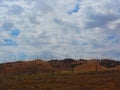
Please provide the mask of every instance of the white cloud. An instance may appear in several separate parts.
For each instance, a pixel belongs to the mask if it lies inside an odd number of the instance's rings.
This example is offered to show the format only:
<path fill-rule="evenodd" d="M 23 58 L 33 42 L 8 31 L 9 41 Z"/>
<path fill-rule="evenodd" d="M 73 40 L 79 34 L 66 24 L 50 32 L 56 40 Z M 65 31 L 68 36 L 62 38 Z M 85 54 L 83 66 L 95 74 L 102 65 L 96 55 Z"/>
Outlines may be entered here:
<path fill-rule="evenodd" d="M 34 0 L 36 1 L 30 0 L 12 0 L 14 1 L 7 0 L 3 0 L 5 1 L 0 1 L 1 2 L 0 7 L 0 14 L 1 12 L 0 19 L 0 43 L 5 39 L 10 39 L 16 41 L 17 45 L 18 46 L 4 46 L 0 47 L 0 55 L 2 56 L 11 54 L 24 53 L 28 55 L 39 55 L 48 54 L 58 56 L 63 56 L 66 54 L 73 55 L 77 55 L 79 56 L 83 54 L 92 56 L 95 55 L 95 56 L 104 55 L 119 57 L 120 37 L 119 30 L 120 8 L 119 3 L 120 5 L 120 0 L 116 1 L 106 0 L 103 1 L 99 0 L 68 0 L 70 1 L 64 0 L 58 0 L 60 1 L 52 0 Z M 20 33 L 16 38 L 9 35 L 10 31 L 14 29 L 16 29 L 20 30 Z M 71 11 L 75 8 L 76 5 L 79 5 L 79 10 L 70 14 L 68 13 Z"/>

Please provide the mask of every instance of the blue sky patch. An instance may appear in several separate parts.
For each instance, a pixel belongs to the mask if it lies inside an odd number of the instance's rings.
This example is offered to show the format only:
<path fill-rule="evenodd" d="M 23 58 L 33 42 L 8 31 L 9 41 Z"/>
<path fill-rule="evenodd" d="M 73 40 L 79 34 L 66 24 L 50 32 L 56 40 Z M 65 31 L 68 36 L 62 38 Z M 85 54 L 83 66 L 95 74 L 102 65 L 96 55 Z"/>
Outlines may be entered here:
<path fill-rule="evenodd" d="M 19 54 L 18 52 L 18 58 L 21 60 L 25 60 L 27 57 L 28 56 L 24 53 L 20 52 Z"/>
<path fill-rule="evenodd" d="M 112 36 L 107 37 L 107 40 L 111 40 L 115 38 L 116 37 L 112 35 Z"/>
<path fill-rule="evenodd" d="M 10 34 L 12 36 L 18 36 L 20 34 L 20 30 L 16 29 L 15 29 L 11 31 Z"/>
<path fill-rule="evenodd" d="M 79 10 L 80 8 L 78 3 L 74 8 L 74 9 L 68 12 L 69 15 L 70 13 L 70 15 L 74 13 L 77 13 Z"/>
<path fill-rule="evenodd" d="M 17 45 L 16 41 L 15 41 L 11 39 L 3 39 L 3 43 L 0 44 L 0 46 L 16 46 Z"/>

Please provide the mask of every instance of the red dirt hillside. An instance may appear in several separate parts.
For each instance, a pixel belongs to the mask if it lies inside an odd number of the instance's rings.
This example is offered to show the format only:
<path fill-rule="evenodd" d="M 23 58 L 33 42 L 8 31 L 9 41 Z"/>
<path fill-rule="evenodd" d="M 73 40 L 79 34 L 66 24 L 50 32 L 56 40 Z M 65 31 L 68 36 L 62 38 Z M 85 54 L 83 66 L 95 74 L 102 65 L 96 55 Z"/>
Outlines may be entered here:
<path fill-rule="evenodd" d="M 51 68 L 51 67 L 48 63 L 48 62 L 40 60 L 35 60 L 33 61 L 25 61 L 11 62 L 10 63 L 0 64 L 0 69 L 1 67 L 0 72 L 0 73 L 4 74 L 8 74 L 6 75 L 11 74 L 15 74 L 22 73 L 20 74 L 28 73 L 30 74 L 35 73 L 39 73 L 37 72 L 41 73 L 42 71 L 42 73 L 46 72 L 50 72 Z"/>
<path fill-rule="evenodd" d="M 108 61 L 104 60 L 89 60 L 87 61 L 81 65 L 78 66 L 74 68 L 74 71 L 77 72 L 87 72 L 96 71 L 100 71 L 113 70 L 117 70 L 120 66 L 117 61 L 107 60 Z M 109 65 L 109 69 L 108 67 Z M 110 66 L 111 66 L 111 67 L 110 68 Z"/>

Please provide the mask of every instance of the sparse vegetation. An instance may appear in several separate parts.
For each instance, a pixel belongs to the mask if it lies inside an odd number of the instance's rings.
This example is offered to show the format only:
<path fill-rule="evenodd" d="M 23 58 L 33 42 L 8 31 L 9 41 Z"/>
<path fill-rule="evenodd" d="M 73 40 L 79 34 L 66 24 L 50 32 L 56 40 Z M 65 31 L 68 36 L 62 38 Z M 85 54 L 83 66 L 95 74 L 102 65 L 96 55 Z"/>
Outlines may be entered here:
<path fill-rule="evenodd" d="M 32 61 L 26 62 L 17 62 L 4 64 L 0 64 L 0 90 L 119 90 L 120 86 L 120 72 L 115 72 L 113 71 L 119 69 L 119 62 L 107 60 L 98 61 L 96 60 L 73 60 L 71 59 L 70 61 L 65 59 L 66 60 L 52 60 L 48 62 L 43 61 L 39 60 Z M 51 74 L 51 70 L 51 69 L 55 70 L 52 72 L 53 73 L 55 74 Z M 106 67 L 103 65 L 108 65 L 106 64 L 111 64 Z M 5 72 L 6 75 L 3 75 L 2 72 Z M 96 69 L 97 67 L 97 71 L 96 73 Z M 105 62 L 104 64 L 102 63 Z M 112 64 L 114 63 L 115 65 Z"/>
<path fill-rule="evenodd" d="M 40 74 L 29 76 L 26 74 L 21 76 L 21 80 L 17 79 L 20 77 L 16 75 L 12 76 L 10 76 L 1 80 L 0 81 L 0 90 L 119 90 L 120 86 L 120 74 L 119 72 L 115 72 L 109 71 L 111 72 L 103 73 L 105 72 L 93 73 L 86 73 L 72 74 L 68 73 L 64 74 L 53 74 L 55 75 L 47 74 Z"/>
<path fill-rule="evenodd" d="M 103 59 L 102 61 L 101 59 L 100 65 L 101 65 L 107 68 L 112 68 L 118 66 L 116 65 L 120 65 L 120 62 L 118 61 L 113 60 Z"/>

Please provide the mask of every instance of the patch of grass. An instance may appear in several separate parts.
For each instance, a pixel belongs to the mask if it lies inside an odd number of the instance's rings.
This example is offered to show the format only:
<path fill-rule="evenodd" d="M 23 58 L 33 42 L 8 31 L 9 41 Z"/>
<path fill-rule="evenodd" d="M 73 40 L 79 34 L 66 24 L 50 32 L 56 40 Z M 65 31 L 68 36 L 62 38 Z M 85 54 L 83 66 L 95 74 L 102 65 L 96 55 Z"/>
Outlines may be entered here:
<path fill-rule="evenodd" d="M 90 73 L 79 73 L 75 74 L 65 73 L 57 73 L 53 75 L 51 74 L 42 74 L 40 73 L 36 75 L 32 74 L 32 75 L 25 74 L 21 74 L 21 76 L 15 75 L 8 77 L 4 77 L 4 79 L 1 79 L 0 84 L 0 90 L 119 90 L 120 86 L 120 72 L 114 72 L 114 75 L 113 72 L 109 73 L 99 72 L 92 72 Z"/>

